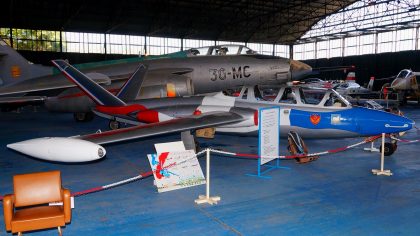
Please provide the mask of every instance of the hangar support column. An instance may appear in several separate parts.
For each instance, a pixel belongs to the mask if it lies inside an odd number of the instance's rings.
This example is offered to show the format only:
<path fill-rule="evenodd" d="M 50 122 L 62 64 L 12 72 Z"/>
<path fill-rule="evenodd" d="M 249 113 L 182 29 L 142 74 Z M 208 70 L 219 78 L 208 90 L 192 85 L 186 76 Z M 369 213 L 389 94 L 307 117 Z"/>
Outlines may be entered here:
<path fill-rule="evenodd" d="M 292 44 L 290 45 L 289 46 L 289 59 L 293 59 L 293 44 Z"/>

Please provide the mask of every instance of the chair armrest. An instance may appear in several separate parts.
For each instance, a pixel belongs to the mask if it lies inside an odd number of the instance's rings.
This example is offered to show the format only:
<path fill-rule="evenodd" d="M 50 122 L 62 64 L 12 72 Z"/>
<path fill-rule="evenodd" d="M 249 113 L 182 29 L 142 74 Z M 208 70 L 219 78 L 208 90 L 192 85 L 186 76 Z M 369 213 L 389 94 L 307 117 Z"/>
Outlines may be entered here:
<path fill-rule="evenodd" d="M 4 217 L 5 227 L 7 231 L 11 231 L 11 221 L 13 217 L 14 207 L 14 195 L 12 194 L 7 194 L 9 195 L 5 195 L 3 199 L 3 203 Z"/>
<path fill-rule="evenodd" d="M 70 190 L 66 189 L 62 189 L 63 199 L 63 206 L 65 218 L 65 222 L 68 223 L 71 221 L 71 197 Z"/>

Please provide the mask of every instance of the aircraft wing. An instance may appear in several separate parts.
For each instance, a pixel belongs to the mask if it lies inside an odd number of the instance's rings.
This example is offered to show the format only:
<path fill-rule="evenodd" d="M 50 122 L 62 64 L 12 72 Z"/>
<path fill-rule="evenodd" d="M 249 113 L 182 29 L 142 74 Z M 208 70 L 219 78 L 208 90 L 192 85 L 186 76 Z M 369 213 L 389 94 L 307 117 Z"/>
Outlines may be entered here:
<path fill-rule="evenodd" d="M 46 97 L 42 96 L 27 96 L 23 97 L 0 97 L 0 107 L 19 106 L 28 105 L 32 105 L 41 104 L 45 101 Z"/>
<path fill-rule="evenodd" d="M 6 95 L 8 96 L 16 94 L 23 94 L 31 92 L 45 91 L 49 90 L 70 88 L 73 87 L 77 87 L 60 74 L 56 75 L 41 77 L 30 79 L 6 86 L 0 87 L 0 95 Z M 99 73 L 87 73 L 96 83 L 101 84 L 110 84 L 111 81 L 109 77 L 103 74 Z M 60 78 L 56 78 L 59 76 Z"/>
<path fill-rule="evenodd" d="M 236 113 L 228 112 L 209 112 L 201 115 L 179 118 L 163 122 L 135 126 L 116 130 L 106 131 L 104 132 L 74 137 L 76 138 L 92 142 L 98 144 L 106 144 L 119 142 L 154 136 L 185 131 L 211 127 L 235 123 L 245 120 L 244 118 Z"/>

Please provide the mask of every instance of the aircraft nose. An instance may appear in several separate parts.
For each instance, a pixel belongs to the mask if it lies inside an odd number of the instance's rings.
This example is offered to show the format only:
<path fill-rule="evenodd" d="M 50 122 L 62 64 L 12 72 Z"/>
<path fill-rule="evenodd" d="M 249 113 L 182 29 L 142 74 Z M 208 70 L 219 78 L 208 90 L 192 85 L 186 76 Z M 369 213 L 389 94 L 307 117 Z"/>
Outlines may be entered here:
<path fill-rule="evenodd" d="M 399 78 L 395 79 L 391 84 L 391 88 L 396 89 L 404 89 L 402 88 L 403 84 L 402 80 Z"/>
<path fill-rule="evenodd" d="M 413 128 L 415 124 L 415 122 L 403 116 L 398 115 L 382 111 L 371 110 L 368 112 L 363 113 L 367 116 L 362 117 L 358 120 L 358 124 L 363 134 L 367 136 L 372 135 L 378 135 L 382 133 L 388 133 L 386 134 L 404 132 L 409 130 Z"/>
<path fill-rule="evenodd" d="M 386 122 L 385 121 L 384 127 L 388 129 L 388 133 L 394 133 L 407 131 L 413 128 L 415 124 L 416 123 L 412 120 L 402 116 L 392 114 L 394 117 Z"/>
<path fill-rule="evenodd" d="M 294 80 L 299 80 L 308 75 L 312 72 L 312 67 L 302 62 L 295 60 L 290 60 L 290 67 L 291 79 Z"/>

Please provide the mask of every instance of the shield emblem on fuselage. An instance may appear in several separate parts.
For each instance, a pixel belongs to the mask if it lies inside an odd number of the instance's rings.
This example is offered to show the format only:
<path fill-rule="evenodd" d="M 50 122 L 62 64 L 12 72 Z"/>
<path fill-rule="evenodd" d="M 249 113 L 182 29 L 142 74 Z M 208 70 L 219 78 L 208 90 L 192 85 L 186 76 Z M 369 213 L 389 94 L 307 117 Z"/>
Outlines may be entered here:
<path fill-rule="evenodd" d="M 310 116 L 310 120 L 313 125 L 316 125 L 320 122 L 321 118 L 319 114 L 313 114 Z"/>

